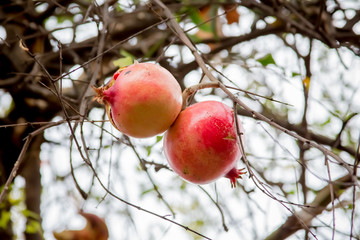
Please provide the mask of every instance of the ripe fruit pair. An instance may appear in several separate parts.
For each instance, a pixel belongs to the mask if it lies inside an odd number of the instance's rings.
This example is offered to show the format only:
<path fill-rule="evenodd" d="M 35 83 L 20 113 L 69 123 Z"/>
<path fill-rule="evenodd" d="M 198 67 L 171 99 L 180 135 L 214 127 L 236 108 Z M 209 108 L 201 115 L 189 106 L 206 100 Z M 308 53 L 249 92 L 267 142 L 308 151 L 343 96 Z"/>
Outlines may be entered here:
<path fill-rule="evenodd" d="M 231 108 L 219 102 L 213 101 L 206 101 L 195 104 L 181 111 L 182 101 L 182 95 L 180 86 L 170 72 L 156 64 L 146 63 L 136 63 L 115 73 L 113 78 L 108 85 L 95 89 L 97 93 L 96 99 L 101 103 L 105 104 L 109 118 L 114 127 L 124 134 L 138 138 L 155 136 L 167 130 L 164 136 L 164 149 L 165 155 L 172 169 L 183 178 L 193 183 L 202 184 L 211 182 L 220 177 L 224 176 L 230 179 L 233 188 L 237 178 L 241 178 L 242 170 L 236 169 L 237 160 L 242 156 L 238 141 L 233 112 Z M 239 122 L 239 128 L 242 128 Z"/>

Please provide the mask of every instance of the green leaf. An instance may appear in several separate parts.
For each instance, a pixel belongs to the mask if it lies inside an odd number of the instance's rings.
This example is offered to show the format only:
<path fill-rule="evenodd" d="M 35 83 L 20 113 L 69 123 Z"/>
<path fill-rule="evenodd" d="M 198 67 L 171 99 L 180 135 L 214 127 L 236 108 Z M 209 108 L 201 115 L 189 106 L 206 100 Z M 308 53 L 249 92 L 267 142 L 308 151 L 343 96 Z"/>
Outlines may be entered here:
<path fill-rule="evenodd" d="M 218 5 L 212 5 L 211 8 L 210 12 L 211 16 L 212 19 L 210 23 L 211 23 L 211 31 L 213 34 L 215 39 L 218 40 L 219 35 L 218 37 L 217 26 L 217 21 L 216 17 L 218 9 Z"/>
<path fill-rule="evenodd" d="M 9 199 L 9 203 L 13 206 L 16 206 L 22 203 L 23 200 L 24 202 L 24 197 L 22 194 L 22 196 L 18 198 L 14 198 L 10 197 Z"/>
<path fill-rule="evenodd" d="M 118 60 L 113 61 L 113 64 L 118 67 L 120 68 L 128 66 L 132 64 L 133 64 L 133 58 L 128 56 L 127 57 L 116 59 Z"/>
<path fill-rule="evenodd" d="M 24 216 L 28 218 L 31 217 L 29 218 L 38 219 L 39 221 L 40 217 L 39 214 L 36 213 L 27 209 L 23 209 L 25 210 L 22 210 L 23 217 Z"/>
<path fill-rule="evenodd" d="M 155 189 L 153 188 L 145 190 L 141 193 L 142 196 L 151 192 Z"/>
<path fill-rule="evenodd" d="M 156 143 L 160 142 L 162 140 L 163 136 L 157 136 L 156 139 Z"/>
<path fill-rule="evenodd" d="M 121 49 L 120 52 L 121 55 L 125 57 L 131 57 L 132 59 L 136 59 L 136 57 L 130 53 L 123 49 Z"/>
<path fill-rule="evenodd" d="M 147 156 L 150 156 L 152 148 L 152 146 L 147 146 L 146 148 L 147 152 Z"/>
<path fill-rule="evenodd" d="M 291 190 L 287 193 L 290 195 L 294 195 L 296 193 L 295 190 Z"/>
<path fill-rule="evenodd" d="M 188 13 L 190 18 L 195 25 L 197 25 L 198 28 L 206 32 L 212 32 L 212 29 L 211 24 L 205 23 L 204 24 L 204 20 L 201 16 L 200 12 L 197 8 L 193 7 L 191 7 L 188 9 Z"/>
<path fill-rule="evenodd" d="M 60 15 L 56 17 L 58 18 L 57 19 L 58 23 L 63 23 L 68 20 L 72 22 L 73 22 L 73 16 L 71 15 L 72 16 L 66 15 Z"/>
<path fill-rule="evenodd" d="M 272 55 L 273 54 L 268 54 L 263 57 L 256 60 L 265 67 L 270 64 L 272 64 L 276 65 L 276 63 Z"/>
<path fill-rule="evenodd" d="M 300 76 L 301 74 L 296 72 L 292 72 L 292 77 Z"/>
<path fill-rule="evenodd" d="M 7 229 L 9 221 L 10 221 L 11 215 L 10 211 L 1 211 L 0 216 L 0 229 Z"/>
<path fill-rule="evenodd" d="M 115 8 L 117 12 L 120 12 L 118 13 L 123 12 L 123 10 L 120 4 L 116 4 L 116 8 Z"/>
<path fill-rule="evenodd" d="M 41 232 L 41 226 L 39 222 L 37 221 L 31 220 L 31 222 L 30 220 L 26 226 L 25 232 L 31 234 L 38 233 L 36 232 Z"/>
<path fill-rule="evenodd" d="M 326 121 L 320 124 L 321 127 L 323 127 L 331 122 L 331 117 L 328 117 Z"/>

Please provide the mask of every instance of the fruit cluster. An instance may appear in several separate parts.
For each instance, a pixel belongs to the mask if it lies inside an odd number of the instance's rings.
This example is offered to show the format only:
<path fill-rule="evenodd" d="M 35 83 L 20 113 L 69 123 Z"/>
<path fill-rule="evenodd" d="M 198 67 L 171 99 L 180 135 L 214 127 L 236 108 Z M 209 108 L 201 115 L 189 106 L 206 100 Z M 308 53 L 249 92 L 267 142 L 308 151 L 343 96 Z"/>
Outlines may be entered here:
<path fill-rule="evenodd" d="M 215 101 L 206 101 L 197 103 L 181 110 L 183 99 L 180 86 L 171 73 L 161 66 L 150 63 L 136 63 L 127 67 L 119 69 L 107 85 L 99 88 L 94 88 L 97 94 L 96 99 L 99 103 L 104 104 L 109 118 L 113 126 L 121 132 L 132 137 L 143 138 L 150 137 L 165 132 L 164 139 L 164 153 L 172 169 L 184 179 L 192 183 L 205 184 L 213 181 L 221 177 L 226 177 L 230 179 L 232 188 L 236 186 L 236 179 L 241 177 L 244 169 L 237 169 L 236 165 L 242 154 L 239 143 L 244 142 L 243 135 L 238 139 L 237 129 L 244 132 L 240 121 L 235 121 L 233 110 L 225 104 Z"/>

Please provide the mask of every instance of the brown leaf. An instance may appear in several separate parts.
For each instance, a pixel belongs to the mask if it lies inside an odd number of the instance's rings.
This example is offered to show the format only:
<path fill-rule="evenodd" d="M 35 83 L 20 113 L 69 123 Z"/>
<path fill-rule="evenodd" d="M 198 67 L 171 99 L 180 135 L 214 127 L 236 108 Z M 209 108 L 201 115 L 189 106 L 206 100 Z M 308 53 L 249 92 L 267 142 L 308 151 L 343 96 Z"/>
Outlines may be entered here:
<path fill-rule="evenodd" d="M 227 22 L 229 25 L 233 23 L 239 23 L 239 18 L 240 16 L 238 12 L 237 11 L 237 5 L 235 4 L 223 4 L 223 7 L 226 12 L 226 16 Z"/>

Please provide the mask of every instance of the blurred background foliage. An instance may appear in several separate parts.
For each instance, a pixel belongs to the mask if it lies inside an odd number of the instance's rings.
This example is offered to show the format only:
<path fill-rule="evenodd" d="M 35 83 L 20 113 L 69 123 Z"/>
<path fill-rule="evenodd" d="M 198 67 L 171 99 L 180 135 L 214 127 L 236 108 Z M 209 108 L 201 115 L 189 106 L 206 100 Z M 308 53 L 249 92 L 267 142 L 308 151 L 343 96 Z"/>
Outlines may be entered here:
<path fill-rule="evenodd" d="M 85 221 L 76 213 L 80 210 L 91 212 L 105 219 L 112 239 L 285 239 L 360 239 L 359 213 L 359 169 L 360 93 L 360 3 L 356 0 L 276 0 L 208 1 L 168 0 L 162 1 L 192 42 L 214 76 L 223 83 L 250 108 L 262 114 L 287 130 L 322 146 L 334 153 L 346 163 L 341 164 L 325 152 L 313 147 L 257 118 L 251 112 L 239 107 L 237 111 L 245 130 L 247 158 L 249 162 L 248 174 L 232 190 L 227 179 L 222 179 L 207 185 L 199 186 L 185 182 L 170 170 L 162 151 L 162 136 L 138 140 L 122 135 L 109 124 L 103 107 L 92 101 L 94 94 L 91 85 L 100 86 L 106 83 L 119 66 L 136 60 L 140 62 L 153 61 L 168 69 L 176 78 L 183 89 L 208 79 L 201 70 L 193 54 L 170 25 L 168 17 L 155 1 L 107 0 L 51 0 L 47 1 L 3 0 L 0 6 L 0 181 L 2 191 L 0 225 L 0 239 L 54 239 L 51 232 L 71 228 L 81 228 Z M 229 96 L 219 89 L 204 89 L 197 92 L 191 103 L 213 99 L 234 106 Z M 10 174 L 16 161 L 22 161 L 15 175 Z M 14 180 L 7 191 L 5 182 L 13 176 Z M 242 158 L 238 167 L 246 166 Z"/>

